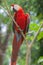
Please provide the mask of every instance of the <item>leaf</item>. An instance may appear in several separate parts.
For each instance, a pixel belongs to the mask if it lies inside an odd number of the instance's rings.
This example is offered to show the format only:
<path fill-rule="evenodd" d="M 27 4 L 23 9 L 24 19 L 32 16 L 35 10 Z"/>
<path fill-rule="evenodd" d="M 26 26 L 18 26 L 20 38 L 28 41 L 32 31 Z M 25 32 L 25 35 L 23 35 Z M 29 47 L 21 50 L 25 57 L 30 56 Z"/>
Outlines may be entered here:
<path fill-rule="evenodd" d="M 41 32 L 40 32 L 37 38 L 37 40 L 39 40 L 43 38 L 43 31 Z"/>
<path fill-rule="evenodd" d="M 43 62 L 43 56 L 38 59 L 38 64 L 42 62 Z"/>
<path fill-rule="evenodd" d="M 38 31 L 37 30 L 39 29 L 39 25 L 35 23 L 31 23 L 30 26 L 30 30 Z"/>

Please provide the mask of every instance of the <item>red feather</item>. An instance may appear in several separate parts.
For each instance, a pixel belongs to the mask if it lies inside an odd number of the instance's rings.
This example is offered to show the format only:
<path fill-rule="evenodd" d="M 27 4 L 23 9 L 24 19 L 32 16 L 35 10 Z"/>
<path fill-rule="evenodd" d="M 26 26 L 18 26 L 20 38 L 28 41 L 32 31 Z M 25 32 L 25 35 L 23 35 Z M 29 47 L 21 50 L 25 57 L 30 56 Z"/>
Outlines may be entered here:
<path fill-rule="evenodd" d="M 12 49 L 12 54 L 11 65 L 16 65 L 16 63 L 18 55 L 19 50 L 21 45 L 23 41 L 23 37 L 22 36 L 18 42 L 17 43 L 16 33 L 14 36 L 13 42 L 12 46 L 13 44 Z"/>

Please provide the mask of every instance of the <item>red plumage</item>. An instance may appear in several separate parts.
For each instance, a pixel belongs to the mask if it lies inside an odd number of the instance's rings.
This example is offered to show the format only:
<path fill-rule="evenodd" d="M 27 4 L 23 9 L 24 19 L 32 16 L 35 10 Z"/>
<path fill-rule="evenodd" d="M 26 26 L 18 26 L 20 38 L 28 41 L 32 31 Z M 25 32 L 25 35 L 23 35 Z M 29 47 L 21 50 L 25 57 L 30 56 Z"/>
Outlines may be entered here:
<path fill-rule="evenodd" d="M 18 55 L 19 50 L 22 43 L 24 39 L 17 26 L 13 23 L 13 28 L 15 31 L 13 42 L 12 47 L 12 54 L 11 65 L 16 65 L 16 63 Z M 27 33 L 28 24 L 30 23 L 30 19 L 29 16 L 30 18 L 29 14 L 25 14 L 23 9 L 21 7 L 18 9 L 19 10 L 14 13 L 14 18 L 16 22 L 19 26 L 25 35 L 26 31 Z M 13 5 L 13 7 L 14 7 L 14 6 Z"/>
<path fill-rule="evenodd" d="M 28 14 L 24 14 L 24 13 L 23 9 L 18 10 L 14 15 L 14 18 L 18 25 L 20 26 L 21 30 L 25 31 L 24 30 L 26 29 L 27 23 Z M 16 25 L 14 27 L 16 31 L 19 31 Z M 29 22 L 28 23 L 29 25 Z"/>

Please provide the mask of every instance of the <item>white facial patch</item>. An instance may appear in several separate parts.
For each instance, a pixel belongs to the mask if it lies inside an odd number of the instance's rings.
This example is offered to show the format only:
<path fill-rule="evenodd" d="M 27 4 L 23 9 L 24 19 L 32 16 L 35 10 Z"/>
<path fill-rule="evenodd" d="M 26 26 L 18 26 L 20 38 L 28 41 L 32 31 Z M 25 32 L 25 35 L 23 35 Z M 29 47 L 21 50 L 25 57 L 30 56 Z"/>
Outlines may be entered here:
<path fill-rule="evenodd" d="M 14 9 L 18 11 L 20 7 L 19 5 L 14 5 Z"/>

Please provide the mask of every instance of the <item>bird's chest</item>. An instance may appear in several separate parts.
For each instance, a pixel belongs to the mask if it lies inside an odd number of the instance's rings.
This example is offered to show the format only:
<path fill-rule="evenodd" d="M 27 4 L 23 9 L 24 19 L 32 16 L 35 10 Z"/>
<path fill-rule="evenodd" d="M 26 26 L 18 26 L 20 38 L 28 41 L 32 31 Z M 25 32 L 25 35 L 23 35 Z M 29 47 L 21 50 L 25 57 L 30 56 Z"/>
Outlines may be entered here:
<path fill-rule="evenodd" d="M 25 15 L 22 13 L 17 13 L 15 16 L 15 20 L 22 30 L 26 29 L 25 28 L 25 20 L 26 22 Z"/>

